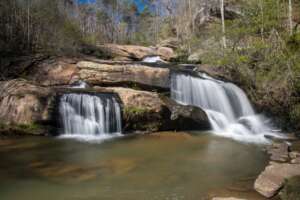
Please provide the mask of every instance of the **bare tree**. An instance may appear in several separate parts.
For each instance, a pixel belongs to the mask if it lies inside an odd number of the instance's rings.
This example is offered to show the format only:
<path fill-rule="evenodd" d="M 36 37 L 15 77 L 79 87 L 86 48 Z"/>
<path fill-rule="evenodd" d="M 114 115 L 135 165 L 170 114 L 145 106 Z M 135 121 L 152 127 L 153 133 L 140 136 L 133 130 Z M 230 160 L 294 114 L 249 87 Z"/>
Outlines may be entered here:
<path fill-rule="evenodd" d="M 292 0 L 290 0 L 288 1 L 289 5 L 288 8 L 289 22 L 289 27 L 290 35 L 294 34 L 293 33 L 293 11 Z"/>
<path fill-rule="evenodd" d="M 220 0 L 220 8 L 221 12 L 222 26 L 222 32 L 223 36 L 222 37 L 223 43 L 223 47 L 226 48 L 227 48 L 226 40 L 226 36 L 225 21 L 224 6 L 224 0 Z"/>

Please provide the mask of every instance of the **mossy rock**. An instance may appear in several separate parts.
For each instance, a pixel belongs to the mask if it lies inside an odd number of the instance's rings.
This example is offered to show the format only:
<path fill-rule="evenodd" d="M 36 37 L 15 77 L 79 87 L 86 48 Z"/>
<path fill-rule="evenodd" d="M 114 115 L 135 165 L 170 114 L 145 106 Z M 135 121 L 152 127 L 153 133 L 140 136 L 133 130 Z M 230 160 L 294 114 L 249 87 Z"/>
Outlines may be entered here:
<path fill-rule="evenodd" d="M 281 193 L 280 194 L 280 198 L 283 200 L 300 200 L 300 176 L 296 176 L 286 180 L 285 183 L 285 185 Z"/>

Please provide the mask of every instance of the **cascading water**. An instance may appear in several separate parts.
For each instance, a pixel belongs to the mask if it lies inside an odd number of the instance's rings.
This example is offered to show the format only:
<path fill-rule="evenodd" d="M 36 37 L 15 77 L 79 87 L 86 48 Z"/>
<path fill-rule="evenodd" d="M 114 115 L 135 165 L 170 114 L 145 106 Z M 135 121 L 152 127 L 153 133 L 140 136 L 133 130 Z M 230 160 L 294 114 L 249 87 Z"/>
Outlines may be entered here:
<path fill-rule="evenodd" d="M 228 137 L 245 142 L 254 142 L 263 143 L 269 141 L 264 137 L 267 135 L 278 136 L 279 134 L 273 132 L 271 126 L 268 125 L 269 121 L 262 116 L 256 115 L 247 97 L 243 91 L 235 85 L 231 83 L 226 83 L 212 78 L 203 73 L 200 78 L 184 74 L 172 74 L 171 81 L 171 95 L 173 99 L 180 103 L 197 106 L 205 110 L 207 114 L 214 133 L 221 136 Z"/>
<path fill-rule="evenodd" d="M 121 134 L 121 113 L 120 106 L 116 99 L 112 95 L 104 94 L 87 94 L 72 93 L 68 94 L 64 94 L 60 99 L 59 110 L 61 118 L 63 129 L 63 137 L 71 137 L 78 138 L 86 140 L 93 139 L 104 139 L 113 137 Z"/>
<path fill-rule="evenodd" d="M 143 62 L 148 63 L 156 63 L 163 62 L 165 61 L 161 59 L 160 56 L 147 56 L 149 57 L 145 57 L 143 60 Z"/>

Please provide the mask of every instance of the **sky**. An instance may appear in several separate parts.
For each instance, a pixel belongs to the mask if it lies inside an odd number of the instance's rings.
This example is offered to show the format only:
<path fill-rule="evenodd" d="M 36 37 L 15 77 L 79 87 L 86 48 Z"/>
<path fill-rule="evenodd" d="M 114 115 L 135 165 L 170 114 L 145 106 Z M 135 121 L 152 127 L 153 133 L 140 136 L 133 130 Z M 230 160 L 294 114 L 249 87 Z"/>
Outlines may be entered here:
<path fill-rule="evenodd" d="M 141 1 L 143 0 L 133 0 L 137 6 L 139 10 L 139 11 L 143 11 L 143 10 L 145 6 L 143 2 Z M 77 0 L 81 3 L 95 3 L 96 0 Z"/>

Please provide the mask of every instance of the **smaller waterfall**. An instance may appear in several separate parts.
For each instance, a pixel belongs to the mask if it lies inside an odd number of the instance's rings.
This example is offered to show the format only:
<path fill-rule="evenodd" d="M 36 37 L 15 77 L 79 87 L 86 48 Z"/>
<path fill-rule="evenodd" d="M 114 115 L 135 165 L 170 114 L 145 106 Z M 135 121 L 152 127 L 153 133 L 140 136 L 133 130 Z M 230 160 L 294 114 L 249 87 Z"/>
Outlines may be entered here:
<path fill-rule="evenodd" d="M 173 74 L 171 78 L 171 97 L 180 103 L 197 106 L 205 110 L 207 114 L 212 127 L 215 134 L 245 142 L 267 142 L 265 135 L 279 136 L 278 134 L 273 132 L 268 120 L 262 116 L 256 114 L 251 105 L 247 97 L 243 91 L 235 85 L 231 83 L 227 83 L 216 80 L 204 74 L 203 73 L 202 78 L 193 77 L 189 75 L 181 74 Z"/>
<path fill-rule="evenodd" d="M 148 63 L 153 63 L 164 62 L 166 62 L 159 57 L 161 56 L 147 56 L 149 57 L 145 57 L 143 60 L 143 62 Z"/>
<path fill-rule="evenodd" d="M 65 94 L 61 97 L 60 101 L 59 110 L 63 128 L 63 137 L 77 137 L 88 140 L 89 139 L 104 139 L 112 137 L 121 134 L 121 111 L 120 106 L 116 99 L 112 95 L 102 94 L 82 94 L 72 93 L 70 94 Z"/>

